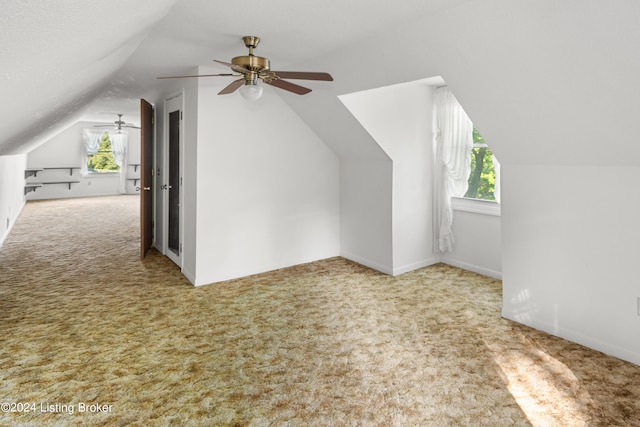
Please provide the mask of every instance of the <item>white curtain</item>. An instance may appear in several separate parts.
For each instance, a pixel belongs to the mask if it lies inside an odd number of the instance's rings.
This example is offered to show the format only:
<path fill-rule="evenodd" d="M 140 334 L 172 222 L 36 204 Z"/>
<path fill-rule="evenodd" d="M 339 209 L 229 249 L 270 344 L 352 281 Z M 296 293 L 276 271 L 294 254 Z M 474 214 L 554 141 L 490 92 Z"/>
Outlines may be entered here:
<path fill-rule="evenodd" d="M 99 149 L 100 141 L 104 132 L 96 129 L 84 129 L 83 134 L 83 147 L 81 155 L 82 162 L 81 163 L 81 172 L 83 176 L 88 174 L 88 170 L 87 166 L 88 160 L 88 156 L 97 153 Z"/>
<path fill-rule="evenodd" d="M 501 198 L 500 183 L 501 178 L 500 171 L 500 164 L 497 158 L 493 154 L 492 159 L 494 167 L 495 175 L 494 194 L 495 200 L 498 204 L 501 202 Z"/>
<path fill-rule="evenodd" d="M 436 134 L 435 138 L 434 163 L 433 221 L 433 234 L 434 238 L 433 247 L 434 252 L 438 253 L 453 250 L 454 237 L 452 232 L 453 214 L 451 196 L 462 196 L 467 192 L 470 172 L 471 151 L 473 144 L 473 124 L 462 108 L 453 94 L 447 87 L 439 87 L 435 93 Z"/>
<path fill-rule="evenodd" d="M 115 163 L 120 167 L 120 176 L 119 189 L 120 193 L 126 193 L 126 185 L 127 165 L 126 160 L 127 156 L 128 134 L 124 132 L 109 133 Z"/>

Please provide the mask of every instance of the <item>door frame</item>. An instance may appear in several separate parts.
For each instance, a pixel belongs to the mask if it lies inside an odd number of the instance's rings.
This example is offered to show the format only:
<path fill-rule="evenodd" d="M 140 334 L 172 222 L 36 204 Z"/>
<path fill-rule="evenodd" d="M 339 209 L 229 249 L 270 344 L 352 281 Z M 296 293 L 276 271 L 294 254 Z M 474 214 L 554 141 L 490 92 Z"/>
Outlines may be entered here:
<path fill-rule="evenodd" d="M 163 128 L 163 156 L 162 193 L 162 212 L 163 218 L 162 225 L 163 229 L 157 231 L 163 233 L 162 244 L 162 253 L 180 267 L 182 267 L 183 254 L 184 218 L 184 192 L 183 188 L 184 156 L 184 90 L 172 93 L 164 99 Z M 179 135 L 179 164 L 180 174 L 179 217 L 179 243 L 180 247 L 179 254 L 175 254 L 169 247 L 169 194 L 168 190 L 169 180 L 169 158 L 170 154 L 169 133 L 169 124 L 170 126 L 169 114 L 177 110 L 181 111 Z"/>

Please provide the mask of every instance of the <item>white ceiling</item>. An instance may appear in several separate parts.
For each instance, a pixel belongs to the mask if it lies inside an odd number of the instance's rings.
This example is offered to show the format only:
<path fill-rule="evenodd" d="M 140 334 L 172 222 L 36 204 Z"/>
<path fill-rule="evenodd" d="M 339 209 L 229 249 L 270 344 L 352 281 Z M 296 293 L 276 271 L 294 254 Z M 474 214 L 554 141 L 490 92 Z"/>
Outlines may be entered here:
<path fill-rule="evenodd" d="M 154 99 L 168 82 L 155 79 L 160 76 L 190 73 L 198 66 L 214 65 L 213 58 L 228 61 L 231 57 L 246 54 L 241 35 L 258 35 L 262 40 L 255 54 L 270 58 L 273 69 L 285 69 L 340 49 L 357 49 L 359 45 L 367 45 L 370 37 L 376 37 L 420 16 L 455 7 L 472 0 L 348 0 L 300 1 L 286 0 L 227 2 L 192 0 L 32 0 L 28 2 L 6 2 L 0 12 L 0 63 L 4 64 L 0 77 L 0 92 L 3 96 L 0 112 L 0 154 L 24 153 L 42 137 L 54 133 L 80 119 L 110 122 L 116 119 L 113 113 L 122 112 L 126 122 L 136 122 L 139 97 Z M 421 40 L 407 40 L 408 44 L 420 45 Z M 362 67 L 354 67 L 353 74 L 363 72 Z M 331 63 L 325 69 L 312 71 L 331 71 Z M 221 65 L 220 72 L 228 72 Z"/>

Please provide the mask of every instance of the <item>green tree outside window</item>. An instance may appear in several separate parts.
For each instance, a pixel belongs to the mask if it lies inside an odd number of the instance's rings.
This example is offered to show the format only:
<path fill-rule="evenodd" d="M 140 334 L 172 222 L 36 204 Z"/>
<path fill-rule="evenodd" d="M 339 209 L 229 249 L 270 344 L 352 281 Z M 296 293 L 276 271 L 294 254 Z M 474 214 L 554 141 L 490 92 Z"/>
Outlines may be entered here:
<path fill-rule="evenodd" d="M 94 154 L 88 156 L 88 161 L 87 166 L 89 171 L 98 173 L 109 172 L 115 172 L 120 171 L 120 167 L 116 163 L 113 154 L 111 141 L 108 132 L 105 132 L 102 137 L 99 146 L 99 150 Z"/>
<path fill-rule="evenodd" d="M 486 144 L 485 140 L 474 126 L 473 133 L 473 139 L 474 147 L 471 153 L 471 171 L 468 183 L 468 189 L 464 196 L 466 198 L 470 198 L 488 200 L 495 200 L 494 190 L 495 186 L 496 175 L 491 151 Z"/>

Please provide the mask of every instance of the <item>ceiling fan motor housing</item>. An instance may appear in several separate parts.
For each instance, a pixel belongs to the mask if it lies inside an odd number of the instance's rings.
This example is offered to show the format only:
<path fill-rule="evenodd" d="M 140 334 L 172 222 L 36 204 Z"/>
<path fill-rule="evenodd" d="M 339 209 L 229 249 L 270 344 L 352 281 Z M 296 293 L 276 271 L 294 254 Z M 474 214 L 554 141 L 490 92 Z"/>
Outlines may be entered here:
<path fill-rule="evenodd" d="M 231 62 L 235 65 L 257 72 L 270 70 L 270 61 L 266 58 L 253 55 L 246 56 L 242 56 L 234 57 Z"/>

